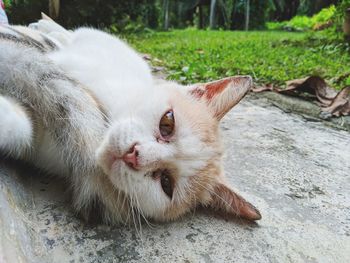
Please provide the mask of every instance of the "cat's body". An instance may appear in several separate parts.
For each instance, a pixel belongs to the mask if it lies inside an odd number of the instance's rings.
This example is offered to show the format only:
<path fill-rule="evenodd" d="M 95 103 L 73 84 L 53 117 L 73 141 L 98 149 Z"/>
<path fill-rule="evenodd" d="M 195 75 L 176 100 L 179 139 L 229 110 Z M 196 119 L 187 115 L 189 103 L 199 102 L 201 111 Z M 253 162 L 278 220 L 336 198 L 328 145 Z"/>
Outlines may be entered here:
<path fill-rule="evenodd" d="M 36 24 L 37 29 L 0 27 L 0 151 L 30 162 L 40 168 L 69 180 L 73 195 L 73 204 L 77 211 L 88 214 L 92 206 L 98 203 L 102 219 L 111 223 L 134 220 L 136 215 L 159 220 L 172 220 L 201 204 L 250 219 L 260 219 L 260 214 L 252 206 L 226 186 L 221 166 L 222 150 L 218 132 L 218 120 L 245 95 L 251 84 L 250 78 L 242 77 L 225 79 L 214 83 L 189 87 L 183 87 L 174 83 L 154 81 L 148 67 L 141 57 L 123 42 L 105 33 L 91 29 L 79 29 L 71 33 L 51 21 L 42 21 Z"/>

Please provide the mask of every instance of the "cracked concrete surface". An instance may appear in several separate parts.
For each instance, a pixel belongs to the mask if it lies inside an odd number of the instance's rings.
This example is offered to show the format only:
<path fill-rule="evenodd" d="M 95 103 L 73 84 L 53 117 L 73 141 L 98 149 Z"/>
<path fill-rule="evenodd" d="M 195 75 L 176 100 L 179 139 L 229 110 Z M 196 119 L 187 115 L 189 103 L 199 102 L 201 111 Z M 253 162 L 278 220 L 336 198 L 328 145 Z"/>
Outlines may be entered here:
<path fill-rule="evenodd" d="M 249 224 L 240 220 L 227 221 L 203 210 L 175 222 L 164 224 L 144 225 L 141 232 L 129 227 L 86 226 L 75 216 L 69 206 L 65 186 L 54 180 L 40 176 L 32 169 L 14 162 L 0 161 L 0 262 L 137 262 L 334 262 L 350 262 L 350 134 L 344 131 L 335 130 L 317 122 L 308 122 L 300 116 L 285 113 L 269 104 L 266 100 L 251 97 L 246 99 L 225 118 L 222 127 L 227 153 L 225 164 L 227 174 L 232 184 L 250 201 L 260 209 L 263 219 L 256 224 Z"/>

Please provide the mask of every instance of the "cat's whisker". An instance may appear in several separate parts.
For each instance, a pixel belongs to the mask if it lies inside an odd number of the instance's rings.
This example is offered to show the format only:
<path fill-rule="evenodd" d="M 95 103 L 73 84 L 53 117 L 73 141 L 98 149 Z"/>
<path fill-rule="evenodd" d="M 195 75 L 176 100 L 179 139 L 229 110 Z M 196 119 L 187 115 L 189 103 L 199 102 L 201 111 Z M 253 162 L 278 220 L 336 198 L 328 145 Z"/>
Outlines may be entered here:
<path fill-rule="evenodd" d="M 121 191 L 116 188 L 115 187 L 110 195 L 111 195 L 111 198 L 114 198 L 115 195 L 117 195 L 116 204 L 120 205 L 121 203 L 119 202 Z M 121 206 L 118 207 L 118 209 L 123 210 L 124 203 L 125 199 L 125 194 L 124 196 L 124 201 L 123 201 Z M 123 216 L 120 218 L 124 219 L 125 222 L 123 223 L 125 224 L 127 220 L 123 218 Z"/>
<path fill-rule="evenodd" d="M 178 199 L 181 200 L 185 200 L 183 201 L 187 202 L 186 193 L 185 195 L 185 190 L 183 188 L 179 188 L 178 186 L 178 194 L 180 198 Z"/>
<path fill-rule="evenodd" d="M 125 221 L 126 225 L 130 220 L 131 214 L 131 207 L 130 207 L 131 205 L 129 200 L 129 204 L 127 210 L 127 218 L 126 216 Z M 123 198 L 122 205 L 121 204 L 122 209 L 126 209 L 124 208 L 125 206 L 125 201 L 126 203 L 128 196 L 127 198 L 126 194 L 123 194 Z"/>
<path fill-rule="evenodd" d="M 206 161 L 210 158 L 206 157 L 195 156 L 191 157 L 193 156 L 187 157 L 179 156 L 175 158 L 177 159 L 175 160 L 188 161 Z"/>
<path fill-rule="evenodd" d="M 129 205 L 127 211 L 127 216 L 125 220 L 125 222 L 127 225 L 130 221 L 131 215 L 131 211 L 130 202 L 129 200 Z M 123 200 L 123 206 L 121 207 L 124 207 L 125 202 L 127 198 L 125 194 Z"/>
<path fill-rule="evenodd" d="M 194 207 L 192 215 L 193 216 L 195 215 L 197 206 L 197 200 L 196 196 L 192 190 L 190 193 L 191 200 L 192 198 L 194 205 Z"/>
<path fill-rule="evenodd" d="M 142 239 L 142 230 L 141 217 L 140 212 L 139 205 L 138 201 L 137 196 L 135 193 L 135 191 L 133 188 L 131 196 L 133 197 L 133 208 L 137 208 L 136 209 L 137 214 L 136 214 L 138 222 L 140 234 L 141 241 Z"/>
<path fill-rule="evenodd" d="M 140 210 L 142 218 L 144 219 L 149 228 L 154 229 L 155 227 L 155 225 L 150 222 L 144 215 Z"/>
<path fill-rule="evenodd" d="M 196 194 L 194 190 L 193 191 L 191 187 L 187 187 L 185 188 L 180 188 L 179 192 L 181 197 L 181 201 L 182 200 L 187 203 L 190 204 L 191 204 L 191 198 L 186 198 L 189 192 L 190 196 L 193 195 L 195 196 Z"/>
<path fill-rule="evenodd" d="M 140 207 L 140 204 L 138 199 L 136 195 L 136 199 L 139 212 L 142 217 L 150 228 L 154 228 L 154 227 L 148 220 L 144 215 Z"/>
<path fill-rule="evenodd" d="M 136 209 L 137 207 L 137 214 L 138 220 L 140 231 L 140 238 L 143 245 L 143 243 L 142 226 L 141 217 L 140 210 L 137 205 Z"/>
<path fill-rule="evenodd" d="M 129 223 L 130 222 L 131 224 L 131 221 L 134 225 L 135 226 L 134 216 L 133 211 L 132 196 L 130 195 L 125 195 L 123 202 L 123 207 L 126 201 L 128 204 L 128 218 L 127 222 Z"/>
<path fill-rule="evenodd" d="M 72 118 L 62 117 L 58 117 L 54 119 L 57 120 L 79 120 L 79 118 Z"/>
<path fill-rule="evenodd" d="M 134 205 L 134 194 L 133 189 L 132 191 L 130 194 L 131 208 L 131 212 L 136 233 L 140 238 L 142 241 L 142 235 L 141 230 L 142 232 L 141 226 L 140 224 L 140 228 L 138 231 L 138 225 L 136 220 L 137 220 L 135 212 L 135 207 L 137 210 L 137 206 Z M 131 187 L 130 183 L 131 184 L 129 180 L 129 176 L 126 176 L 126 180 L 128 189 L 130 190 L 134 188 Z"/>
<path fill-rule="evenodd" d="M 130 194 L 130 197 L 131 207 L 130 207 L 132 218 L 133 221 L 132 221 L 134 225 L 135 230 L 137 235 L 139 236 L 137 225 L 135 219 L 135 214 L 133 204 L 133 198 Z"/>

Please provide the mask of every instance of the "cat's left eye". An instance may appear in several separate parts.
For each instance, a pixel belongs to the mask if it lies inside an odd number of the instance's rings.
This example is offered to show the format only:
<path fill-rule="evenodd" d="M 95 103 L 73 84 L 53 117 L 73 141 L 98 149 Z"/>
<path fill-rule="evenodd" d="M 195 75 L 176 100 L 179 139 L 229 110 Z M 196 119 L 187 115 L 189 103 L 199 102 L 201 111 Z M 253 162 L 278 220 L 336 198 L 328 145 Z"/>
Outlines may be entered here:
<path fill-rule="evenodd" d="M 163 191 L 167 194 L 170 199 L 172 199 L 173 192 L 173 188 L 172 183 L 170 176 L 166 173 L 162 173 L 160 180 L 161 180 L 161 184 Z"/>
<path fill-rule="evenodd" d="M 171 200 L 172 198 L 174 189 L 173 181 L 169 170 L 167 169 L 163 169 L 165 170 L 159 169 L 161 170 L 156 170 L 152 175 L 153 179 L 159 179 L 163 191 Z"/>
<path fill-rule="evenodd" d="M 170 110 L 166 112 L 162 117 L 159 124 L 159 129 L 161 136 L 163 136 L 165 139 L 170 137 L 173 133 L 175 128 L 175 121 L 174 114 L 173 110 Z"/>

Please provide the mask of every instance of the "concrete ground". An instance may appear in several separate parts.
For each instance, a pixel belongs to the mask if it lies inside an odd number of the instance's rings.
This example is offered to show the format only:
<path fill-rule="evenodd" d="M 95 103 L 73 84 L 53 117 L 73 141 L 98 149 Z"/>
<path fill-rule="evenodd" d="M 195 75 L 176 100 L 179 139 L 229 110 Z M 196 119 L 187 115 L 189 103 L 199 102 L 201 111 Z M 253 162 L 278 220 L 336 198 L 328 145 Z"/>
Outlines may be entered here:
<path fill-rule="evenodd" d="M 38 176 L 32 169 L 13 163 L 0 161 L 0 262 L 136 262 L 339 262 L 350 262 L 350 133 L 343 131 L 335 130 L 317 122 L 311 122 L 299 116 L 284 112 L 270 105 L 266 100 L 251 97 L 246 99 L 224 119 L 222 126 L 227 152 L 225 164 L 228 177 L 234 186 L 250 201 L 260 209 L 263 219 L 256 224 L 249 224 L 240 220 L 226 221 L 204 211 L 200 211 L 177 222 L 143 227 L 141 232 L 129 227 L 86 226 L 73 213 L 66 198 L 65 187 L 57 181 Z"/>

